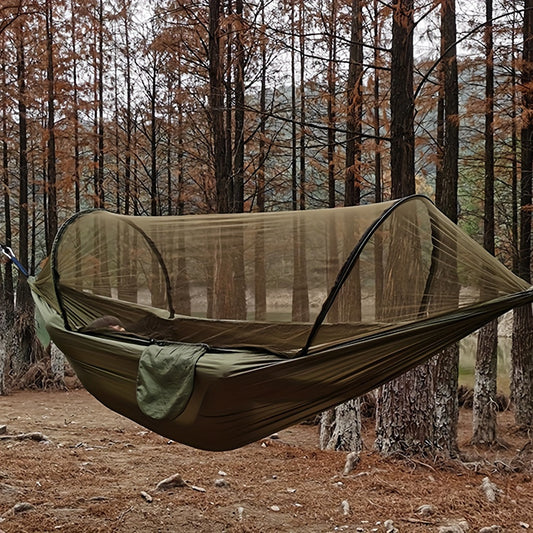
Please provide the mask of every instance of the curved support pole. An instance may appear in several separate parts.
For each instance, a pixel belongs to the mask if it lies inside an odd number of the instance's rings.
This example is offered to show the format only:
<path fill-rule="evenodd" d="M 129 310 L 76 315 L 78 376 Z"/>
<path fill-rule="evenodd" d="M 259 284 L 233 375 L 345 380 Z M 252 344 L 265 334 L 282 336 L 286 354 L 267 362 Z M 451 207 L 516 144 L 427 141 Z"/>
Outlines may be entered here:
<path fill-rule="evenodd" d="M 57 266 L 57 250 L 61 239 L 66 230 L 74 221 L 83 216 L 96 212 L 106 210 L 98 209 L 90 209 L 77 213 L 68 219 L 61 227 L 55 236 L 50 255 L 52 278 L 57 301 L 60 309 L 66 331 L 72 331 L 59 287 L 60 275 Z M 169 318 L 174 318 L 175 314 L 172 297 L 172 293 L 169 273 L 161 253 L 152 239 L 139 227 L 130 220 L 122 220 L 139 232 L 156 258 L 162 270 L 165 279 Z"/>
<path fill-rule="evenodd" d="M 419 198 L 432 202 L 429 198 L 423 195 L 412 195 L 408 197 L 400 199 L 384 212 L 372 224 L 365 232 L 350 254 L 340 271 L 331 290 L 323 304 L 321 309 L 314 323 L 305 345 L 297 356 L 305 356 L 307 353 L 318 331 L 341 289 L 346 280 L 353 269 L 363 250 L 379 227 L 384 223 L 399 206 L 409 201 Z"/>

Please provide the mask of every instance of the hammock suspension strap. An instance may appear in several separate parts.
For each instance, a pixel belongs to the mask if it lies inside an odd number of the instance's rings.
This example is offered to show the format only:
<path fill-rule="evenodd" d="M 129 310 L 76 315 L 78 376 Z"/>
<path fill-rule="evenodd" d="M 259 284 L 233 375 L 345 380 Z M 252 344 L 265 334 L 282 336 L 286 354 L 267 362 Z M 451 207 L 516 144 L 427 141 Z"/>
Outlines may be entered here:
<path fill-rule="evenodd" d="M 16 257 L 13 251 L 10 247 L 0 243 L 0 247 L 2 254 L 6 256 L 17 268 L 25 277 L 29 276 L 28 272 Z"/>

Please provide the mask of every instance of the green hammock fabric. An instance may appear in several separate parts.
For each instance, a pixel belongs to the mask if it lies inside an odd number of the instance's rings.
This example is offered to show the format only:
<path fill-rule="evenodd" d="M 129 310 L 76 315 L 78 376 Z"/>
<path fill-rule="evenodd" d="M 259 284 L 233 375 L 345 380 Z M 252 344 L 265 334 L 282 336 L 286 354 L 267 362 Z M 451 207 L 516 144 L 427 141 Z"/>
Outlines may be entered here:
<path fill-rule="evenodd" d="M 49 262 L 31 283 L 36 304 L 53 340 L 66 355 L 86 389 L 108 407 L 169 438 L 201 449 L 224 450 L 242 446 L 387 382 L 510 309 L 533 301 L 529 285 L 514 275 L 441 214 L 427 198 L 413 197 L 401 201 L 360 207 L 305 212 L 177 217 L 125 217 L 101 211 L 80 214 L 66 223 L 58 234 Z M 78 331 L 97 317 L 107 314 L 118 315 L 128 328 L 126 333 L 91 334 Z M 165 364 L 157 367 L 160 352 Z"/>

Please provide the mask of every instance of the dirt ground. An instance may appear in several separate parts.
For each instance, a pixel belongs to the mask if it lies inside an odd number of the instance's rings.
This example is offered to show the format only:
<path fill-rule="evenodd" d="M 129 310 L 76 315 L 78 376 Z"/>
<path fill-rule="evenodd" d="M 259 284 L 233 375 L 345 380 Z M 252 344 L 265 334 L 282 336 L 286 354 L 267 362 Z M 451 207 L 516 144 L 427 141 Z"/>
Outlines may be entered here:
<path fill-rule="evenodd" d="M 317 446 L 317 426 L 301 425 L 279 432 L 279 439 L 267 439 L 234 451 L 214 453 L 196 450 L 167 440 L 104 408 L 83 389 L 66 392 L 18 392 L 0 399 L 0 427 L 6 424 L 6 435 L 0 435 L 0 531 L 7 533 L 36 532 L 324 532 L 337 531 L 378 532 L 393 531 L 389 519 L 400 532 L 442 531 L 443 524 L 456 524 L 449 531 L 464 531 L 459 524 L 465 519 L 471 531 L 497 525 L 488 531 L 520 532 L 533 529 L 533 483 L 531 473 L 509 471 L 510 462 L 527 440 L 514 430 L 511 412 L 500 414 L 500 436 L 508 444 L 495 450 L 476 450 L 468 445 L 471 411 L 462 411 L 460 447 L 468 457 L 468 463 L 435 463 L 428 460 L 384 460 L 371 451 L 373 426 L 369 420 L 365 429 L 367 446 L 356 469 L 347 475 L 342 475 L 346 453 L 320 451 Z M 180 487 L 156 491 L 157 483 L 177 473 L 187 482 Z M 485 476 L 496 485 L 495 502 L 490 502 L 480 487 Z M 30 432 L 41 432 L 48 440 L 32 440 Z M 423 505 L 433 506 L 426 515 L 416 511 Z"/>

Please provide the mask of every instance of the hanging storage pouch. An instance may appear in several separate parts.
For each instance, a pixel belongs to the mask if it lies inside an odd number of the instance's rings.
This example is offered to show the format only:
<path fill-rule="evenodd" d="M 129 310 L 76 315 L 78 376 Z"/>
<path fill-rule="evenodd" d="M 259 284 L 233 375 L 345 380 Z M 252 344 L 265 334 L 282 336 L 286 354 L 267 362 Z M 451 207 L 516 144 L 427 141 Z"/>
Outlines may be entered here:
<path fill-rule="evenodd" d="M 197 361 L 208 350 L 204 344 L 181 344 L 159 345 L 155 344 L 151 345 L 144 350 L 140 357 L 138 370 L 136 395 L 139 408 L 146 415 L 156 420 L 173 419 L 182 413 L 186 406 L 193 391 L 194 383 L 195 366 Z"/>

